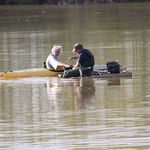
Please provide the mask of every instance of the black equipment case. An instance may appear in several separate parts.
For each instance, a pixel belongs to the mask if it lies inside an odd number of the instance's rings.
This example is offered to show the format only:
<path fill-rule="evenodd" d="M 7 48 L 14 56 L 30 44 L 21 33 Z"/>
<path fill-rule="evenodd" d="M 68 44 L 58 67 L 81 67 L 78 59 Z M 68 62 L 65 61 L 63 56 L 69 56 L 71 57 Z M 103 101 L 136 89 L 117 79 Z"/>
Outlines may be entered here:
<path fill-rule="evenodd" d="M 110 74 L 119 73 L 120 73 L 120 64 L 118 62 L 114 61 L 110 61 L 106 63 L 108 72 L 110 72 Z"/>

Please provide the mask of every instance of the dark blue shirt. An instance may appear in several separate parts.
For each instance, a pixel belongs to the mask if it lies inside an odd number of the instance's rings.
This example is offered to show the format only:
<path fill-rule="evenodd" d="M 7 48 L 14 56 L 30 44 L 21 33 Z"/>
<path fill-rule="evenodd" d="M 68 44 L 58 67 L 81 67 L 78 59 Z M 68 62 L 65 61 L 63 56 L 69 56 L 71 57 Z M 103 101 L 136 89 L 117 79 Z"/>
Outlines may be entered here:
<path fill-rule="evenodd" d="M 77 62 L 81 64 L 83 61 L 89 59 L 89 56 L 85 55 L 87 54 L 81 53 L 78 58 L 78 61 Z"/>

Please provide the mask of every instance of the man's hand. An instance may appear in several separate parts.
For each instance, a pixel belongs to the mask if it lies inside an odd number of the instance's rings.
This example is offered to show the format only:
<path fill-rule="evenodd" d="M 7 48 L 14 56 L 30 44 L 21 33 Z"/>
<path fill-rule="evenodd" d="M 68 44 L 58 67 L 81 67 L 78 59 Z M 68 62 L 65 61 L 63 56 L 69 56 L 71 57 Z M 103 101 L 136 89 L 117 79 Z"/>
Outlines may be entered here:
<path fill-rule="evenodd" d="M 79 57 L 77 56 L 72 56 L 74 57 L 69 57 L 68 59 L 69 61 L 73 59 L 77 59 Z"/>
<path fill-rule="evenodd" d="M 72 57 L 69 57 L 68 60 L 71 61 L 72 59 Z"/>
<path fill-rule="evenodd" d="M 70 65 L 66 65 L 63 67 L 70 67 Z"/>

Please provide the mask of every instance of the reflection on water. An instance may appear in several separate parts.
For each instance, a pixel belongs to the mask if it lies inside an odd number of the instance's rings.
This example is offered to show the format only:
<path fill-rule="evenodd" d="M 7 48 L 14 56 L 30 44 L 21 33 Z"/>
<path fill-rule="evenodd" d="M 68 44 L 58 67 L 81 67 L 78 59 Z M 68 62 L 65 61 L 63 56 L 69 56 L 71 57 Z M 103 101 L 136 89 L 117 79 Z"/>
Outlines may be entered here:
<path fill-rule="evenodd" d="M 44 78 L 38 77 L 4 80 L 0 79 L 0 149 L 15 150 L 25 150 L 29 149 L 42 150 L 51 150 L 56 149 L 60 150 L 101 149 L 130 149 L 143 150 L 150 149 L 150 90 L 150 66 L 150 44 L 149 40 L 150 36 L 150 2 L 146 3 L 107 4 L 95 5 L 86 5 L 52 6 L 0 6 L 0 71 L 9 70 L 15 70 L 42 67 L 43 63 L 49 54 L 54 44 L 63 46 L 63 51 L 60 56 L 60 60 L 66 63 L 73 64 L 77 61 L 68 62 L 68 57 L 73 55 L 71 51 L 74 44 L 78 42 L 82 43 L 85 47 L 92 51 L 95 56 L 96 64 L 105 65 L 107 61 L 119 60 L 120 64 L 127 67 L 128 71 L 132 71 L 133 77 L 129 78 L 106 79 L 92 78 L 68 79 L 60 79 L 56 77 L 50 78 Z"/>
<path fill-rule="evenodd" d="M 62 104 L 62 102 L 65 98 L 65 102 L 66 102 L 69 100 L 73 101 L 75 106 L 75 109 L 84 108 L 88 105 L 93 98 L 95 94 L 95 89 L 94 82 L 92 78 L 86 78 L 76 79 L 72 81 L 72 79 L 67 79 L 55 80 L 51 78 L 49 78 L 49 80 L 47 82 L 47 89 L 48 97 L 53 103 L 54 104 L 50 106 L 54 106 L 56 108 L 59 106 L 61 110 Z M 66 95 L 65 96 L 63 99 L 62 95 Z M 66 103 L 64 105 L 66 106 L 68 104 Z M 74 99 L 73 97 L 74 95 Z"/>
<path fill-rule="evenodd" d="M 0 148 L 17 149 L 55 149 L 92 149 L 96 148 L 107 149 L 146 149 L 150 147 L 149 140 L 150 129 L 149 128 L 149 102 L 143 103 L 141 94 L 134 95 L 132 86 L 134 81 L 131 79 L 115 79 L 115 84 L 113 85 L 114 80 L 105 80 L 89 78 L 72 79 L 46 78 L 39 78 L 28 78 L 15 80 L 1 81 L 1 86 L 0 90 L 3 95 L 1 98 L 0 112 L 0 136 L 1 144 Z M 135 98 L 139 96 L 139 100 Z"/>
<path fill-rule="evenodd" d="M 114 79 L 108 79 L 108 86 L 120 85 L 121 83 L 120 82 L 120 78 L 116 78 Z"/>

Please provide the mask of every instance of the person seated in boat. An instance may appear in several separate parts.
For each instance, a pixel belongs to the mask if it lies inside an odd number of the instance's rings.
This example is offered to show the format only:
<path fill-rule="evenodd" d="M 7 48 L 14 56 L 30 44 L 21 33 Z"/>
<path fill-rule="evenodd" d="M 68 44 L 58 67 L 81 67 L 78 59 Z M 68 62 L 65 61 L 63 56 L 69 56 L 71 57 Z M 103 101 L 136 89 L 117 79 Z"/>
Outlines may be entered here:
<path fill-rule="evenodd" d="M 51 54 L 47 57 L 46 64 L 46 68 L 49 70 L 54 71 L 58 71 L 56 72 L 60 71 L 60 72 L 64 71 L 63 67 L 70 67 L 70 65 L 60 62 L 58 58 L 59 55 L 62 51 L 62 46 L 53 46 L 52 51 L 51 49 Z"/>
<path fill-rule="evenodd" d="M 83 76 L 81 75 L 83 72 L 83 70 L 90 70 L 90 75 L 87 76 L 90 76 L 92 71 L 93 71 L 93 68 L 95 63 L 94 56 L 91 51 L 87 50 L 89 49 L 82 48 L 84 47 L 80 44 L 76 44 L 73 46 L 73 50 L 72 51 L 77 53 L 78 54 L 77 56 L 69 57 L 69 61 L 73 59 L 77 59 L 77 61 L 72 70 L 69 70 L 65 71 L 61 77 L 63 78 L 67 78 L 76 77 Z"/>

